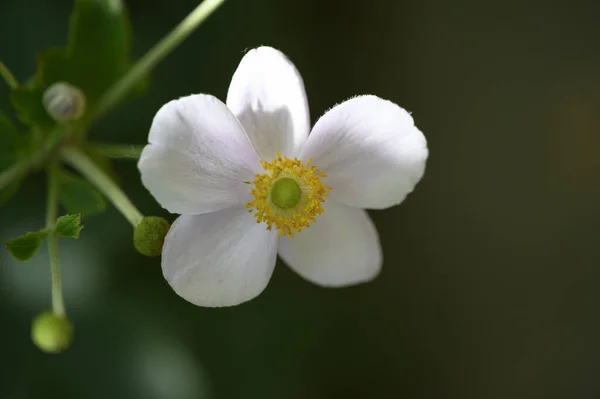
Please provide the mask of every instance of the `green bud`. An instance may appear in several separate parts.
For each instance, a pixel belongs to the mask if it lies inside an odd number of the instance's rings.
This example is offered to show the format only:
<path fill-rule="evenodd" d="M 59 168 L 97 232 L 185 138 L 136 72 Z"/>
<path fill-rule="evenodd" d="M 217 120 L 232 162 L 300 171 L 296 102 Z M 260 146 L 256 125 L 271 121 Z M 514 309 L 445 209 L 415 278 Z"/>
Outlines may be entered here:
<path fill-rule="evenodd" d="M 82 116 L 85 110 L 86 102 L 85 96 L 81 90 L 65 82 L 58 82 L 53 84 L 44 92 L 42 101 L 46 110 L 51 117 L 59 122 L 73 120 L 77 119 Z"/>
<path fill-rule="evenodd" d="M 64 316 L 56 315 L 50 311 L 46 311 L 39 314 L 33 319 L 31 335 L 34 343 L 39 349 L 47 353 L 55 354 L 65 351 L 70 345 L 73 338 L 73 324 Z"/>
<path fill-rule="evenodd" d="M 284 209 L 294 208 L 300 201 L 302 196 L 302 191 L 298 184 L 292 178 L 284 177 L 274 182 L 274 183 L 271 189 L 270 196 L 272 203 L 278 207 Z"/>
<path fill-rule="evenodd" d="M 164 218 L 155 216 L 145 216 L 142 220 L 134 229 L 134 245 L 138 252 L 147 256 L 152 257 L 161 255 L 165 237 L 170 229 L 170 225 Z"/>

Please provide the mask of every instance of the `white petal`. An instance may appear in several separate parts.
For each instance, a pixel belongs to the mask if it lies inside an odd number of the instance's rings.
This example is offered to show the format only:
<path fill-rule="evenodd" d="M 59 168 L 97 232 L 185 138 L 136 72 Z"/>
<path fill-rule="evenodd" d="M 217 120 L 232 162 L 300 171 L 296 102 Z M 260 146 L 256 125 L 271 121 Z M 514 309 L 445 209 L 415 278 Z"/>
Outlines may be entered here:
<path fill-rule="evenodd" d="M 209 212 L 244 203 L 251 199 L 249 187 L 243 181 L 252 181 L 256 172 L 262 170 L 258 157 L 240 123 L 227 107 L 217 98 L 207 95 L 192 95 L 168 103 L 159 110 L 154 119 L 150 130 L 149 143 L 144 149 L 138 165 L 143 183 L 161 205 L 172 213 L 195 214 Z"/>
<path fill-rule="evenodd" d="M 323 203 L 324 213 L 317 217 L 317 221 L 307 228 L 291 237 L 281 237 L 279 253 L 283 260 L 295 271 L 306 280 L 325 287 L 335 287 L 346 286 L 369 281 L 375 278 L 381 271 L 382 255 L 377 232 L 366 211 L 338 204 L 330 200 Z"/>
<path fill-rule="evenodd" d="M 277 50 L 269 47 L 259 47 L 248 52 L 242 59 L 232 79 L 228 92 L 227 105 L 239 119 L 250 137 L 261 159 L 269 161 L 275 158 L 278 151 L 285 156 L 293 156 L 304 143 L 310 129 L 309 113 L 305 90 L 301 76 L 295 67 L 284 54 Z"/>
<path fill-rule="evenodd" d="M 301 158 L 305 160 L 312 158 L 313 164 L 327 173 L 326 183 L 332 187 L 331 197 L 344 204 L 361 208 L 386 208 L 400 203 L 414 188 L 423 175 L 428 152 L 426 138 L 414 125 L 413 119 L 409 113 L 392 102 L 373 96 L 356 97 L 334 107 L 318 120 L 312 131 L 306 144 L 301 153 Z"/>
<path fill-rule="evenodd" d="M 267 231 L 264 224 L 257 224 L 255 219 L 244 207 L 240 206 L 202 215 L 181 216 L 175 221 L 166 237 L 162 257 L 162 270 L 165 278 L 177 294 L 190 302 L 199 306 L 212 307 L 233 306 L 247 301 L 259 295 L 265 288 L 272 274 L 276 260 L 278 239 L 275 231 Z"/>

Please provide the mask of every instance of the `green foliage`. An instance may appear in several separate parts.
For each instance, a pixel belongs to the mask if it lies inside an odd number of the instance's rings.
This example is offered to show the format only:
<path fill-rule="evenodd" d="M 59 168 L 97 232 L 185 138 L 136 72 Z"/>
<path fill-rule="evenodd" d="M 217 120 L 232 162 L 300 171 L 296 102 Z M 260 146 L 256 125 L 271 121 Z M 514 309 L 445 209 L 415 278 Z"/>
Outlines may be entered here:
<path fill-rule="evenodd" d="M 78 239 L 80 233 L 84 226 L 80 224 L 81 220 L 81 214 L 72 214 L 70 215 L 65 215 L 58 218 L 56 222 L 55 229 L 56 233 L 60 236 L 65 237 Z"/>
<path fill-rule="evenodd" d="M 12 101 L 24 123 L 48 129 L 55 123 L 45 110 L 42 104 L 43 93 L 51 84 L 61 81 L 66 82 L 80 89 L 85 95 L 89 111 L 108 87 L 125 74 L 131 65 L 130 51 L 131 43 L 131 29 L 125 8 L 121 0 L 76 0 L 74 9 L 71 15 L 68 42 L 67 47 L 56 47 L 45 50 L 38 58 L 38 65 L 36 74 L 30 81 L 14 90 L 12 94 Z"/>
<path fill-rule="evenodd" d="M 32 324 L 31 336 L 34 343 L 38 348 L 47 353 L 56 354 L 68 349 L 73 339 L 73 324 L 64 316 L 55 314 L 50 311 L 46 311 L 39 314 L 33 319 Z"/>
<path fill-rule="evenodd" d="M 19 117 L 23 123 L 32 126 L 36 126 L 42 129 L 50 129 L 56 123 L 48 114 L 45 109 L 42 102 L 42 98 L 44 91 L 44 86 L 36 80 L 18 87 L 12 91 L 11 98 L 13 105 L 17 111 Z"/>
<path fill-rule="evenodd" d="M 4 114 L 0 111 L 0 172 L 10 167 L 19 158 L 20 152 L 25 142 L 24 138 L 19 133 L 11 120 Z M 1 206 L 17 193 L 20 186 L 20 181 L 15 181 L 0 190 L 0 206 Z"/>
<path fill-rule="evenodd" d="M 106 201 L 102 195 L 93 185 L 83 178 L 76 176 L 63 170 L 59 173 L 60 185 L 60 194 L 59 198 L 62 206 L 71 214 L 80 214 L 89 215 L 101 212 L 106 208 Z"/>
<path fill-rule="evenodd" d="M 0 207 L 4 205 L 7 202 L 19 191 L 20 187 L 20 182 L 16 181 L 11 183 L 0 191 Z"/>
<path fill-rule="evenodd" d="M 41 244 L 42 241 L 47 235 L 46 231 L 40 231 L 36 232 L 29 232 L 22 236 L 10 240 L 5 244 L 7 249 L 15 259 L 22 261 L 26 261 L 33 257 Z"/>
<path fill-rule="evenodd" d="M 13 157 L 16 152 L 18 142 L 20 137 L 19 133 L 11 120 L 4 113 L 0 112 L 0 163 L 7 157 Z"/>

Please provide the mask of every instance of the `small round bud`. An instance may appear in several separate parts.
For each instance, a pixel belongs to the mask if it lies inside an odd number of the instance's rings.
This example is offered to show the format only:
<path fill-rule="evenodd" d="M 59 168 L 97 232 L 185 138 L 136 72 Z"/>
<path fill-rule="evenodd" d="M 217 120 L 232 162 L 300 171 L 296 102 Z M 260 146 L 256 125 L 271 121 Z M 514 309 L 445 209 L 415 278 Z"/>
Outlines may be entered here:
<path fill-rule="evenodd" d="M 70 345 L 73 338 L 73 324 L 64 316 L 56 315 L 50 311 L 46 311 L 37 315 L 33 320 L 32 325 L 31 336 L 34 343 L 39 349 L 47 353 L 55 354 L 65 351 Z"/>
<path fill-rule="evenodd" d="M 49 87 L 43 94 L 43 105 L 50 116 L 57 121 L 64 121 L 75 120 L 82 116 L 85 110 L 86 102 L 85 96 L 81 90 L 65 82 L 56 82 Z"/>
<path fill-rule="evenodd" d="M 134 229 L 134 245 L 138 252 L 149 257 L 157 256 L 161 255 L 165 237 L 170 229 L 170 225 L 164 218 L 155 216 L 145 216 L 142 220 Z"/>

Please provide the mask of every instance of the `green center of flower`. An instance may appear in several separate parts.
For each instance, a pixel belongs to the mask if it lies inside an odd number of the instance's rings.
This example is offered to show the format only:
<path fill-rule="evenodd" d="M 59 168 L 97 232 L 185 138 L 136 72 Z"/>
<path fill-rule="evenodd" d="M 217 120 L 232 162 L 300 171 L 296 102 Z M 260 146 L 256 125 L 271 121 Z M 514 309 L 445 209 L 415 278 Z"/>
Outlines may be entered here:
<path fill-rule="evenodd" d="M 300 232 L 304 227 L 309 227 L 311 222 L 315 222 L 317 216 L 324 212 L 322 205 L 331 188 L 323 183 L 320 179 L 327 178 L 325 172 L 310 164 L 310 159 L 304 163 L 296 158 L 283 157 L 278 153 L 277 158 L 269 162 L 260 160 L 265 172 L 256 174 L 253 182 L 247 181 L 246 184 L 252 184 L 251 193 L 254 199 L 244 205 L 256 216 L 257 223 L 265 223 L 267 230 L 271 231 L 273 227 L 279 230 L 279 235 L 292 237 L 295 232 Z"/>
<path fill-rule="evenodd" d="M 271 202 L 278 207 L 284 209 L 294 208 L 300 201 L 302 197 L 302 191 L 299 185 L 293 179 L 286 177 L 279 179 L 273 183 L 270 194 Z"/>

